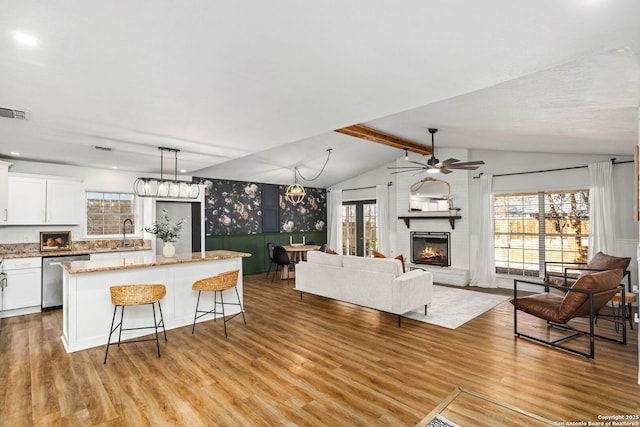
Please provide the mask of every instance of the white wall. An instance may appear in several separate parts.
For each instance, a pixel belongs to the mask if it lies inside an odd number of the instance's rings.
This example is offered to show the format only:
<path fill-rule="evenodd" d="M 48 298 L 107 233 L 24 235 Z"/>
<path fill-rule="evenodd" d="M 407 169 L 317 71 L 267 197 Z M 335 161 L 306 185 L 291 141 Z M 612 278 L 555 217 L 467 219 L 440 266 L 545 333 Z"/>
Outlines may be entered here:
<path fill-rule="evenodd" d="M 410 255 L 409 231 L 450 231 L 452 239 L 452 267 L 474 269 L 474 257 L 479 227 L 477 211 L 481 205 L 480 180 L 474 178 L 481 172 L 495 175 L 518 172 L 585 166 L 591 163 L 610 160 L 611 156 L 488 151 L 483 150 L 441 149 L 437 156 L 442 159 L 453 157 L 462 160 L 484 160 L 485 164 L 476 171 L 456 171 L 448 175 L 436 176 L 450 183 L 456 206 L 461 208 L 462 219 L 457 221 L 453 231 L 446 220 L 411 221 L 411 228 L 407 229 L 403 221 L 396 219 L 408 212 L 408 187 L 423 178 L 426 174 L 416 175 L 412 173 L 391 174 L 390 166 L 406 166 L 405 158 L 399 157 L 395 162 L 333 186 L 331 190 L 373 186 L 393 181 L 390 194 L 390 234 L 394 257 L 399 254 Z M 614 165 L 614 173 L 616 208 L 616 233 L 617 255 L 633 257 L 630 266 L 635 284 L 638 280 L 636 256 L 636 249 L 638 242 L 638 224 L 633 221 L 633 162 Z M 494 192 L 505 192 L 576 189 L 589 187 L 588 169 L 584 167 L 568 170 L 498 177 L 493 180 Z M 375 199 L 375 190 L 364 190 L 356 192 L 343 192 L 343 200 Z M 512 280 L 502 279 L 500 285 L 506 287 L 512 287 Z M 631 161 L 632 157 L 617 156 L 616 162 Z M 412 160 L 424 161 L 423 157 L 411 155 Z"/>

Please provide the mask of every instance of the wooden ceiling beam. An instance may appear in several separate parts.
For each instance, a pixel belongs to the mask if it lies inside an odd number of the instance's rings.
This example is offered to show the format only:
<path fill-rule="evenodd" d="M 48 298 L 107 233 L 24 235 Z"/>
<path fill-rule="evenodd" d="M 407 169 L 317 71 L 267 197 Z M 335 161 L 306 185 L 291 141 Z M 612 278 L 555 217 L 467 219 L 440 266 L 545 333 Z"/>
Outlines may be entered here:
<path fill-rule="evenodd" d="M 361 124 L 354 125 L 334 130 L 336 132 L 348 135 L 369 141 L 389 146 L 403 150 L 406 150 L 423 155 L 431 155 L 432 153 L 431 147 L 391 135 L 381 131 L 370 128 Z"/>

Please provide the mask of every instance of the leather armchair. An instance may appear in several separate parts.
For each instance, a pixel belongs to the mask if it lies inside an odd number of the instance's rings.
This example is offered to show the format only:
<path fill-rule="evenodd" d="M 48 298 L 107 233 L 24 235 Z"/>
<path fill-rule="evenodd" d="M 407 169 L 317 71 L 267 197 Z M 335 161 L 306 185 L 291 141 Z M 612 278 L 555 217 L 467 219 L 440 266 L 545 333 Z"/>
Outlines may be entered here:
<path fill-rule="evenodd" d="M 622 324 L 622 336 L 620 340 L 601 335 L 595 333 L 595 317 L 599 310 L 620 291 L 624 299 L 625 291 L 620 282 L 625 272 L 620 269 L 601 272 L 594 272 L 581 276 L 570 286 L 559 286 L 551 284 L 515 279 L 514 284 L 514 297 L 511 301 L 514 307 L 514 334 L 518 337 L 526 338 L 591 358 L 595 358 L 595 349 L 594 338 L 596 337 L 620 343 L 626 345 L 626 336 L 625 309 L 623 304 L 620 316 L 612 318 L 616 325 Z M 547 326 L 569 331 L 569 335 L 563 335 L 556 339 L 551 340 L 521 332 L 518 328 L 518 315 L 520 311 L 547 321 Z M 583 335 L 589 335 L 589 348 L 588 352 L 564 345 L 565 342 Z M 544 292 L 522 297 L 518 296 L 518 283 L 540 286 L 544 288 Z M 570 320 L 588 316 L 588 330 L 578 329 Z M 553 288 L 562 292 L 549 292 Z M 549 333 L 541 335 L 549 336 Z"/>

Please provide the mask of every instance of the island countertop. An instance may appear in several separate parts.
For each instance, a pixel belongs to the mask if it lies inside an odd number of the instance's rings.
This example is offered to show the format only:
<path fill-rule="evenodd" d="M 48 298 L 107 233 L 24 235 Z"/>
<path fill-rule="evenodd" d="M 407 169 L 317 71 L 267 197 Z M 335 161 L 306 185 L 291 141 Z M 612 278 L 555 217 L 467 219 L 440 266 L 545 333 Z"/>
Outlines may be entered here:
<path fill-rule="evenodd" d="M 219 260 L 238 258 L 250 257 L 251 253 L 247 253 L 225 250 L 212 250 L 212 251 L 177 254 L 173 257 L 153 256 L 143 256 L 120 259 L 106 260 L 82 261 L 77 261 L 61 263 L 62 268 L 69 274 L 76 274 L 114 270 L 131 269 L 158 266 Z"/>
<path fill-rule="evenodd" d="M 122 259 L 63 262 L 63 303 L 62 314 L 63 320 L 62 341 L 68 353 L 106 344 L 109 336 L 109 326 L 113 319 L 114 306 L 111 299 L 110 286 L 124 284 L 163 284 L 167 292 L 161 301 L 165 330 L 170 330 L 194 324 L 194 312 L 200 293 L 193 290 L 193 282 L 228 271 L 239 270 L 236 287 L 225 290 L 224 300 L 243 299 L 243 284 L 242 269 L 243 259 L 252 255 L 248 253 L 223 250 L 213 250 L 205 252 L 183 253 L 170 258 L 147 255 Z M 148 334 L 148 329 L 139 329 L 149 325 L 149 304 L 127 307 L 126 321 L 133 329 L 125 332 L 121 338 L 125 340 Z M 205 292 L 201 300 L 207 306 L 215 306 L 216 298 L 213 292 Z M 227 316 L 240 312 L 240 306 L 234 305 L 224 309 Z M 199 322 L 207 322 L 221 316 L 217 314 L 195 320 Z"/>

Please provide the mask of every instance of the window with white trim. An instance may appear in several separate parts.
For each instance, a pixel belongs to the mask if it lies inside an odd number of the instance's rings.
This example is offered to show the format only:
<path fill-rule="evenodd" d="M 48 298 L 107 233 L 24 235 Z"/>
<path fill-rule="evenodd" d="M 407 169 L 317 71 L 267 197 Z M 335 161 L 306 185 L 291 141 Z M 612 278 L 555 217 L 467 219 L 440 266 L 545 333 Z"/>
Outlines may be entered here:
<path fill-rule="evenodd" d="M 552 262 L 547 269 L 561 273 L 565 264 L 576 262 L 586 262 L 588 257 L 589 219 L 589 190 L 568 190 L 566 191 L 500 194 L 494 195 L 494 240 L 496 273 L 513 275 L 538 277 L 543 274 L 546 262 Z"/>
<path fill-rule="evenodd" d="M 87 237 L 99 237 L 122 236 L 123 225 L 125 220 L 129 219 L 133 222 L 133 226 L 127 224 L 126 230 L 128 234 L 135 235 L 136 225 L 136 206 L 134 194 L 124 193 L 96 192 L 86 192 L 86 220 L 87 218 L 86 229 Z"/>

